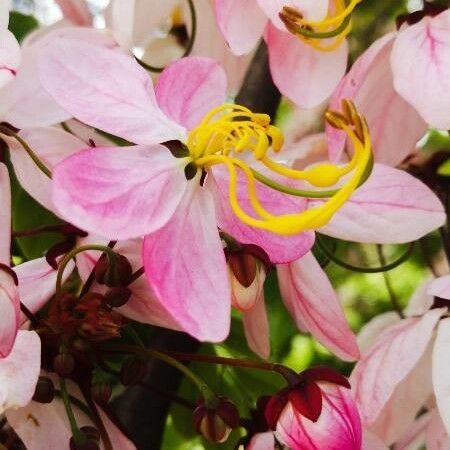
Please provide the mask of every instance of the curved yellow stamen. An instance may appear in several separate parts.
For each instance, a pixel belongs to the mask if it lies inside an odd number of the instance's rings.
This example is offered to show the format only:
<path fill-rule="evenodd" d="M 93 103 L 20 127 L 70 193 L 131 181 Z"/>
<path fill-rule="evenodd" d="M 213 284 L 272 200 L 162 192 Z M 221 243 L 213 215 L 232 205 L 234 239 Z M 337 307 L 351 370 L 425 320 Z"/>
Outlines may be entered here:
<path fill-rule="evenodd" d="M 331 17 L 318 21 L 312 21 L 302 20 L 300 24 L 314 28 L 327 28 L 333 25 L 339 24 L 348 17 L 362 0 L 353 0 L 345 7 L 342 0 L 335 0 L 335 6 L 337 14 Z"/>
<path fill-rule="evenodd" d="M 306 20 L 299 11 L 291 7 L 284 7 L 280 13 L 280 17 L 285 24 L 287 29 L 305 43 L 318 51 L 329 52 L 336 50 L 343 42 L 351 31 L 352 27 L 351 16 L 355 8 L 362 0 L 353 0 L 346 6 L 344 0 L 334 0 L 333 6 L 334 12 L 331 7 L 328 15 L 324 20 L 316 21 Z"/>
<path fill-rule="evenodd" d="M 284 141 L 279 129 L 270 124 L 270 120 L 265 114 L 256 114 L 247 109 L 238 105 L 226 105 L 216 108 L 206 115 L 199 126 L 191 131 L 187 143 L 192 161 L 199 167 L 207 168 L 221 163 L 227 167 L 229 174 L 228 194 L 231 208 L 238 218 L 245 224 L 280 234 L 295 234 L 306 230 L 319 228 L 327 224 L 338 209 L 342 207 L 362 181 L 371 160 L 371 146 L 367 125 L 351 102 L 343 101 L 343 113 L 327 112 L 327 119 L 331 125 L 344 131 L 353 143 L 354 154 L 349 163 L 339 166 L 328 163 L 318 165 L 309 169 L 297 170 L 284 166 L 270 159 L 268 155 L 269 148 L 279 152 Z M 249 166 L 241 160 L 230 156 L 232 152 L 238 154 L 244 151 L 250 151 L 255 159 L 260 161 L 274 173 L 291 179 L 305 181 L 317 187 L 327 187 L 335 185 L 345 176 L 353 172 L 347 181 L 325 201 L 321 205 L 296 213 L 274 215 L 263 207 L 258 197 L 255 176 Z M 239 168 L 245 177 L 248 199 L 253 210 L 249 213 L 243 209 L 239 201 L 237 189 Z"/>

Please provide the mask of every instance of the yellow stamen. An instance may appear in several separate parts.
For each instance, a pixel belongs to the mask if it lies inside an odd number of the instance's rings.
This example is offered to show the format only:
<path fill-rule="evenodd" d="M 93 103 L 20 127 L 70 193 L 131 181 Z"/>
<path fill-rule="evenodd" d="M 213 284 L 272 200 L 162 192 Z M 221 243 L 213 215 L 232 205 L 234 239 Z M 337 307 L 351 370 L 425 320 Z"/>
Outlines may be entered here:
<path fill-rule="evenodd" d="M 319 228 L 327 224 L 332 217 L 344 204 L 361 183 L 371 160 L 371 147 L 370 138 L 366 122 L 357 112 L 352 102 L 344 101 L 342 113 L 330 111 L 325 116 L 331 125 L 344 131 L 353 143 L 354 155 L 349 163 L 339 166 L 330 163 L 320 164 L 307 170 L 297 170 L 286 167 L 270 159 L 267 153 L 272 146 L 273 151 L 280 151 L 283 141 L 281 131 L 270 123 L 270 118 L 265 115 L 252 113 L 249 109 L 238 105 L 224 105 L 214 109 L 206 115 L 199 126 L 191 131 L 187 143 L 192 160 L 199 167 L 207 168 L 219 164 L 225 164 L 229 173 L 229 199 L 232 210 L 243 223 L 279 234 L 294 234 L 307 230 Z M 305 181 L 316 187 L 327 187 L 335 185 L 352 172 L 348 180 L 327 200 L 319 206 L 297 213 L 273 215 L 261 205 L 256 187 L 255 176 L 248 164 L 239 159 L 230 156 L 231 152 L 238 153 L 249 150 L 255 159 L 260 161 L 269 169 L 278 175 L 292 179 Z M 252 209 L 249 213 L 243 209 L 238 198 L 238 175 L 237 169 L 241 170 L 246 180 L 247 195 Z"/>
<path fill-rule="evenodd" d="M 351 31 L 352 25 L 350 17 L 356 6 L 363 0 L 353 0 L 346 6 L 344 0 L 333 0 L 333 4 L 329 11 L 328 15 L 325 19 L 318 21 L 305 20 L 302 14 L 291 7 L 284 7 L 280 15 L 288 30 L 304 42 L 319 51 L 330 52 L 338 48 L 346 38 Z"/>

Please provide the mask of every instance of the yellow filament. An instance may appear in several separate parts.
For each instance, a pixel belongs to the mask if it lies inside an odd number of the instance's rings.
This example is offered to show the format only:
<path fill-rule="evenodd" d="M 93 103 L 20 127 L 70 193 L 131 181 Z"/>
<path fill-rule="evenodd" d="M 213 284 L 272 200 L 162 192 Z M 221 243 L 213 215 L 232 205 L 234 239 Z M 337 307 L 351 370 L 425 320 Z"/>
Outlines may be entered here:
<path fill-rule="evenodd" d="M 336 12 L 336 14 L 320 21 L 308 21 L 301 18 L 292 21 L 299 26 L 319 32 L 331 31 L 338 26 L 342 24 L 362 0 L 352 0 L 346 7 L 343 0 L 334 0 L 334 5 Z M 301 34 L 295 34 L 298 38 L 310 46 L 319 51 L 326 52 L 331 52 L 337 49 L 343 42 L 350 33 L 352 29 L 351 19 L 345 28 L 345 29 L 340 32 L 338 36 L 326 39 L 320 38 L 313 38 L 305 36 Z"/>
<path fill-rule="evenodd" d="M 332 17 L 328 17 L 320 21 L 300 21 L 301 25 L 303 25 L 314 28 L 328 28 L 331 26 L 336 25 L 340 23 L 348 17 L 352 13 L 355 8 L 362 0 L 352 0 L 348 6 L 344 7 L 342 0 L 335 0 L 335 6 L 338 13 Z"/>
<path fill-rule="evenodd" d="M 279 234 L 295 234 L 306 230 L 319 228 L 326 225 L 339 208 L 346 202 L 361 182 L 371 158 L 371 145 L 367 126 L 363 118 L 359 115 L 351 102 L 343 101 L 343 114 L 334 112 L 328 114 L 329 122 L 346 133 L 353 143 L 354 154 L 350 162 L 342 166 L 337 166 L 329 163 L 321 164 L 306 170 L 297 170 L 286 167 L 270 159 L 266 154 L 271 146 L 274 151 L 280 151 L 284 139 L 279 129 L 270 124 L 270 118 L 263 114 L 255 114 L 246 108 L 238 105 L 224 105 L 209 112 L 198 127 L 192 130 L 188 138 L 188 146 L 192 160 L 198 167 L 207 168 L 214 165 L 223 164 L 227 167 L 229 174 L 228 194 L 231 208 L 237 217 L 245 224 Z M 251 151 L 255 159 L 260 160 L 271 171 L 288 178 L 305 181 L 317 187 L 328 187 L 336 184 L 345 176 L 353 172 L 349 179 L 337 191 L 333 196 L 318 206 L 304 211 L 276 216 L 272 214 L 261 205 L 258 196 L 255 177 L 248 165 L 239 159 L 229 156 L 231 152 L 238 153 L 247 150 Z M 247 197 L 252 208 L 251 214 L 245 211 L 240 204 L 237 191 L 238 181 L 237 169 L 241 170 L 246 179 Z"/>

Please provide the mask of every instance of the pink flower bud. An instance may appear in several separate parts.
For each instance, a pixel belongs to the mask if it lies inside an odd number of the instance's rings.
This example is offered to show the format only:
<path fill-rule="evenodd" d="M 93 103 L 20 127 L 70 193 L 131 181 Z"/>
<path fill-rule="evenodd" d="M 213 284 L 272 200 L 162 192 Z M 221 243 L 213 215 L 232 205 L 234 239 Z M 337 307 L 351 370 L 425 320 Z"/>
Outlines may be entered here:
<path fill-rule="evenodd" d="M 292 383 L 270 399 L 265 408 L 266 419 L 270 427 L 275 430 L 275 434 L 281 442 L 292 450 L 312 450 L 317 448 L 331 450 L 361 450 L 361 421 L 355 404 L 348 389 L 349 385 L 345 377 L 328 368 L 311 368 L 298 375 L 299 383 Z"/>

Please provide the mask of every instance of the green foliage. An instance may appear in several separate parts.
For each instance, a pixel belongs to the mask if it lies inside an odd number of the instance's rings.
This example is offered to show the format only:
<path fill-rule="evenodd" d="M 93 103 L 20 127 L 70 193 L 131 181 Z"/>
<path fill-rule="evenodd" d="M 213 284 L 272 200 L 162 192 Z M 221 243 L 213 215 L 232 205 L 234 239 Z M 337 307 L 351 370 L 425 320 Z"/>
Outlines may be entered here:
<path fill-rule="evenodd" d="M 33 16 L 24 14 L 14 11 L 10 13 L 9 25 L 9 29 L 15 36 L 19 43 L 32 31 L 37 28 L 39 24 L 37 20 Z"/>

